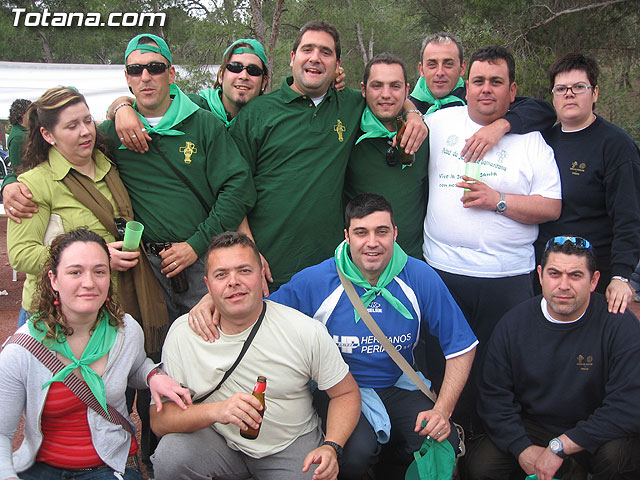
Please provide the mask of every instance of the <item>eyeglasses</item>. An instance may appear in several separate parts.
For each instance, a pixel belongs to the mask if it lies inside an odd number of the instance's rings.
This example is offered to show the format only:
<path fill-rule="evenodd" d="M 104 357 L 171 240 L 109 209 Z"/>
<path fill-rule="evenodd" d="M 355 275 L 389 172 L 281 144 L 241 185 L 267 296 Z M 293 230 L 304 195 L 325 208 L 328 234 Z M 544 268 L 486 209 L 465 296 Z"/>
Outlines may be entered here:
<path fill-rule="evenodd" d="M 584 83 L 579 83 L 571 86 L 561 85 L 555 85 L 551 91 L 555 96 L 564 96 L 569 90 L 575 95 L 585 94 L 588 90 L 593 88 L 593 87 Z"/>
<path fill-rule="evenodd" d="M 167 64 L 160 62 L 152 62 L 146 65 L 138 64 L 131 64 L 126 66 L 126 71 L 128 75 L 133 76 L 138 76 L 142 75 L 143 71 L 146 69 L 150 75 L 159 75 L 164 73 L 169 67 Z"/>
<path fill-rule="evenodd" d="M 582 237 L 570 236 L 557 236 L 550 239 L 547 243 L 545 247 L 545 253 L 552 245 L 562 245 L 567 242 L 573 243 L 576 247 L 580 249 L 587 250 L 593 253 L 592 244 L 586 239 Z"/>
<path fill-rule="evenodd" d="M 230 62 L 224 67 L 229 71 L 233 73 L 240 74 L 245 68 L 249 75 L 254 77 L 258 77 L 263 75 L 263 69 L 255 65 L 251 64 L 246 66 L 239 62 Z"/>

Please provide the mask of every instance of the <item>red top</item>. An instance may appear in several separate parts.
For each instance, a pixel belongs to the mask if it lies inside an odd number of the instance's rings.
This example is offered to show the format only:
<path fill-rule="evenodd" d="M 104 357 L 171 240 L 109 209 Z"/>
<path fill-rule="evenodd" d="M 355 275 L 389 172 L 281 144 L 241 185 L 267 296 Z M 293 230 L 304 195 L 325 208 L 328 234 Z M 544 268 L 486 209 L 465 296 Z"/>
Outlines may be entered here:
<path fill-rule="evenodd" d="M 87 418 L 88 407 L 65 385 L 61 382 L 55 382 L 50 385 L 41 417 L 41 430 L 43 434 L 43 440 L 35 460 L 58 468 L 71 469 L 91 468 L 103 465 L 104 463 L 97 453 L 92 443 L 90 430 Z M 132 436 L 130 454 L 135 454 L 139 448 L 136 439 Z"/>

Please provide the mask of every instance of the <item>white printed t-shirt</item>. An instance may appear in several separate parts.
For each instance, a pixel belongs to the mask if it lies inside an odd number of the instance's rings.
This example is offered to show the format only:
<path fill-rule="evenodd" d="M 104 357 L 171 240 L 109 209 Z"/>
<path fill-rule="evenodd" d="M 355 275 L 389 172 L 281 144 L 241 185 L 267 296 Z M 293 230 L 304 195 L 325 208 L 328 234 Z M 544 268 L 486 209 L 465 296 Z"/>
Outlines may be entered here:
<path fill-rule="evenodd" d="M 429 196 L 424 226 L 424 258 L 434 268 L 455 274 L 477 277 L 494 278 L 519 275 L 531 272 L 536 267 L 533 244 L 538 234 L 538 226 L 520 223 L 494 211 L 475 208 L 464 208 L 460 199 L 463 195 L 463 189 L 455 185 L 465 173 L 465 163 L 460 154 L 466 140 L 483 126 L 471 121 L 466 106 L 442 109 L 425 118 L 429 130 L 430 154 L 428 173 L 429 183 Z M 554 199 L 561 199 L 561 186 L 559 174 L 552 150 L 544 141 L 539 131 L 521 135 L 507 134 L 480 161 L 480 180 L 498 192 L 507 194 L 536 195 Z"/>
<path fill-rule="evenodd" d="M 259 436 L 254 441 L 241 438 L 239 426 L 215 423 L 211 427 L 225 438 L 229 447 L 257 459 L 282 451 L 299 437 L 318 428 L 319 420 L 312 403 L 308 381 L 313 379 L 321 390 L 329 389 L 344 379 L 348 372 L 348 367 L 324 325 L 293 309 L 267 300 L 267 309 L 261 326 L 242 360 L 220 389 L 211 395 L 205 402 L 223 401 L 239 392 L 251 393 L 259 375 L 265 376 L 267 380 L 265 396 L 266 408 Z M 162 359 L 168 374 L 194 391 L 196 399 L 214 388 L 236 359 L 252 327 L 238 334 L 228 335 L 221 332 L 221 337 L 212 344 L 199 337 L 190 327 L 187 314 L 177 318 L 170 328 L 162 352 Z"/>

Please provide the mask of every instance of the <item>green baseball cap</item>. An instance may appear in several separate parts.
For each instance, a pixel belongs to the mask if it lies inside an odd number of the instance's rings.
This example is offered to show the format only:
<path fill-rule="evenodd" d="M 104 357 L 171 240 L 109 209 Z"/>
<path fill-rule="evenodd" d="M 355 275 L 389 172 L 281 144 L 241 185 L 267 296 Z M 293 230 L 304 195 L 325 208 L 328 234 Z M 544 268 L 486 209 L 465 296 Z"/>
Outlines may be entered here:
<path fill-rule="evenodd" d="M 236 45 L 240 43 L 244 43 L 250 46 L 246 47 L 246 46 L 235 48 L 232 53 L 233 54 L 249 53 L 257 55 L 261 60 L 265 68 L 267 64 L 267 59 L 265 51 L 263 45 L 258 41 L 254 39 L 239 39 L 234 42 L 225 50 L 224 55 Z"/>
<path fill-rule="evenodd" d="M 135 50 L 139 50 L 143 52 L 152 52 L 159 53 L 168 60 L 169 64 L 173 63 L 170 50 L 166 42 L 159 36 L 152 34 L 140 34 L 131 39 L 127 46 L 125 53 L 125 65 L 128 56 Z M 139 45 L 139 41 L 143 38 L 151 38 L 157 45 L 157 47 L 153 45 L 143 43 Z"/>

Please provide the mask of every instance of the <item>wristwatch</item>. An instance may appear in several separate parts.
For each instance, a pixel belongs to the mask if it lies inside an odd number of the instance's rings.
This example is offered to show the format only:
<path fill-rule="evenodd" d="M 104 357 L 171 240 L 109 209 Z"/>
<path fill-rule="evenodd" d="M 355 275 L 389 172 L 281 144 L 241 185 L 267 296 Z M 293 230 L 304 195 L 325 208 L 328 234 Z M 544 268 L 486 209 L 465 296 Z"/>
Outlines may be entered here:
<path fill-rule="evenodd" d="M 626 278 L 618 275 L 610 277 L 613 280 L 618 280 L 628 284 L 629 283 L 629 279 Z"/>
<path fill-rule="evenodd" d="M 500 193 L 500 197 L 499 201 L 496 206 L 496 210 L 495 211 L 499 214 L 503 214 L 507 207 L 505 194 L 504 193 Z"/>
<path fill-rule="evenodd" d="M 332 447 L 336 452 L 338 461 L 340 461 L 342 457 L 343 453 L 343 447 L 336 443 L 331 441 L 325 441 L 321 444 L 324 445 L 328 445 Z"/>
<path fill-rule="evenodd" d="M 556 438 L 551 439 L 548 445 L 552 453 L 563 459 L 567 458 L 567 454 L 565 453 L 563 449 L 563 445 L 560 439 L 556 437 Z"/>

